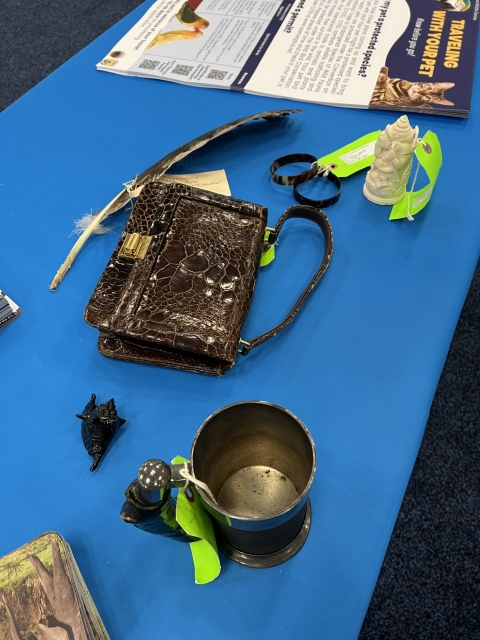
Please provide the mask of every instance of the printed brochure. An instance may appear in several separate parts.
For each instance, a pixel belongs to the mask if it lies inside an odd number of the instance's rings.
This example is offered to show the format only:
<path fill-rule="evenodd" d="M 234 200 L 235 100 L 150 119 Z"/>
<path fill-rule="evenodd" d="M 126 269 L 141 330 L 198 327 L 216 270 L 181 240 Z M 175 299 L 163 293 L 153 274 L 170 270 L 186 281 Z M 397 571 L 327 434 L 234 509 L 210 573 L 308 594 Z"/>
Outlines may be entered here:
<path fill-rule="evenodd" d="M 221 88 L 338 106 L 425 112 L 462 117 L 469 114 L 478 31 L 479 0 L 307 0 L 157 0 L 139 22 L 114 46 L 97 66 L 99 70 L 179 82 L 196 86 Z"/>

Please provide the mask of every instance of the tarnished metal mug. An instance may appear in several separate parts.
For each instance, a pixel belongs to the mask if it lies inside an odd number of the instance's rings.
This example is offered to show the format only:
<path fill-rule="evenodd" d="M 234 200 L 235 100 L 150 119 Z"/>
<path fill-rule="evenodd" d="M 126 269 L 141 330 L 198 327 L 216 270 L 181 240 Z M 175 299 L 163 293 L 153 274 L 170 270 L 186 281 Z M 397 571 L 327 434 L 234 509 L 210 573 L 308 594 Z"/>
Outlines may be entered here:
<path fill-rule="evenodd" d="M 192 444 L 190 459 L 192 474 L 208 485 L 216 500 L 215 504 L 202 489 L 198 488 L 203 504 L 213 518 L 219 547 L 226 555 L 243 564 L 259 567 L 276 565 L 287 560 L 301 548 L 305 541 L 310 527 L 311 515 L 308 497 L 316 469 L 316 458 L 314 442 L 306 427 L 289 411 L 277 405 L 265 402 L 248 401 L 229 405 L 210 416 L 199 429 Z"/>
<path fill-rule="evenodd" d="M 209 486 L 212 497 L 199 485 L 197 489 L 203 504 L 213 519 L 219 548 L 229 557 L 242 564 L 253 567 L 269 567 L 285 562 L 303 546 L 310 528 L 311 510 L 308 497 L 316 469 L 315 445 L 309 432 L 299 419 L 285 408 L 267 402 L 245 401 L 224 407 L 209 417 L 199 429 L 192 444 L 189 470 L 192 476 Z M 162 466 L 162 477 L 170 476 L 169 484 L 180 486 L 181 480 L 177 465 L 172 465 L 166 476 Z M 141 484 L 145 484 L 145 465 L 141 467 L 142 478 Z M 149 461 L 150 469 L 161 461 Z M 146 530 L 140 523 L 125 519 Z M 155 491 L 160 485 L 155 477 Z"/>

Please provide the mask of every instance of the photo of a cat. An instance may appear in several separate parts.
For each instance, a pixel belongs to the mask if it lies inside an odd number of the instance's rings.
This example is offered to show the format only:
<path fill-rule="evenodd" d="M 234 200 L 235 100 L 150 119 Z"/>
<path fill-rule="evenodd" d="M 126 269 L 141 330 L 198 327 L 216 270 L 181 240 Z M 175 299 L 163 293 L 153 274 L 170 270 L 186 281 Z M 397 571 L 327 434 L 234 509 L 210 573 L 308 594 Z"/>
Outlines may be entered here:
<path fill-rule="evenodd" d="M 369 104 L 373 106 L 392 106 L 422 108 L 432 109 L 432 105 L 454 106 L 454 103 L 446 99 L 444 96 L 445 91 L 454 87 L 456 83 L 446 82 L 411 82 L 407 80 L 399 78 L 388 78 L 388 67 L 382 67 L 379 74 L 378 79 Z"/>
<path fill-rule="evenodd" d="M 461 12 L 467 11 L 471 6 L 470 0 L 432 0 L 440 4 L 441 8 L 446 11 Z"/>

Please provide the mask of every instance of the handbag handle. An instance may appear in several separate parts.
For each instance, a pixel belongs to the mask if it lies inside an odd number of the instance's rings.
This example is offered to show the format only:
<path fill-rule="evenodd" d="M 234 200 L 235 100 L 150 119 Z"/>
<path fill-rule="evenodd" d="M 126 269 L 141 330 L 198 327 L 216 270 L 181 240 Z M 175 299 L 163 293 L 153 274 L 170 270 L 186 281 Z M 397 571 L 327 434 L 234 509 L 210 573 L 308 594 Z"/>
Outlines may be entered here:
<path fill-rule="evenodd" d="M 287 316 L 284 321 L 269 331 L 252 340 L 248 341 L 240 340 L 240 347 L 237 351 L 242 355 L 247 355 L 251 349 L 261 344 L 278 333 L 283 329 L 293 320 L 308 296 L 319 281 L 326 271 L 330 263 L 333 251 L 333 236 L 330 223 L 324 212 L 311 206 L 294 205 L 286 210 L 282 215 L 277 223 L 276 227 L 270 233 L 268 240 L 269 245 L 275 244 L 285 221 L 294 218 L 303 218 L 316 223 L 322 232 L 325 242 L 324 254 L 320 267 Z"/>

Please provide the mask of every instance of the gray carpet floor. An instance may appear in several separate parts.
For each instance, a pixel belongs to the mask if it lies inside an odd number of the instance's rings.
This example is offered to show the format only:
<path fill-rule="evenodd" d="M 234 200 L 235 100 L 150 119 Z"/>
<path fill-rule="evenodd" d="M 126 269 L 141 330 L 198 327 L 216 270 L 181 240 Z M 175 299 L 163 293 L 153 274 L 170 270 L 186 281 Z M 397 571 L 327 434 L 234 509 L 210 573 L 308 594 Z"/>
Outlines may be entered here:
<path fill-rule="evenodd" d="M 480 640 L 480 452 L 479 429 L 480 401 L 480 268 L 477 268 L 451 346 L 432 406 L 424 437 L 360 636 L 361 640 Z M 0 0 L 0 110 L 4 109 L 139 4 L 140 0 L 84 0 L 78 3 L 61 2 L 57 0 Z"/>

